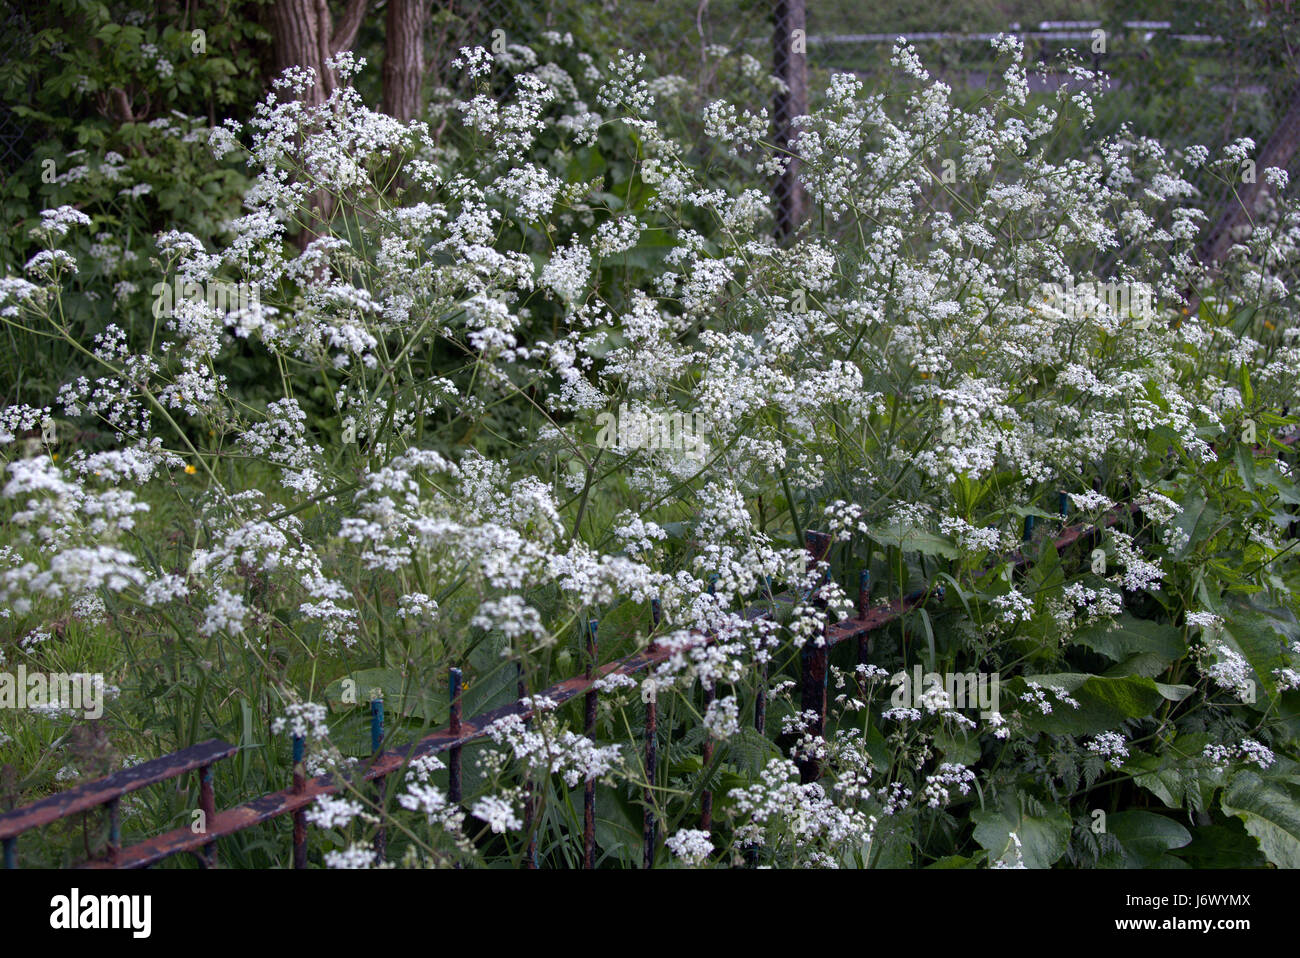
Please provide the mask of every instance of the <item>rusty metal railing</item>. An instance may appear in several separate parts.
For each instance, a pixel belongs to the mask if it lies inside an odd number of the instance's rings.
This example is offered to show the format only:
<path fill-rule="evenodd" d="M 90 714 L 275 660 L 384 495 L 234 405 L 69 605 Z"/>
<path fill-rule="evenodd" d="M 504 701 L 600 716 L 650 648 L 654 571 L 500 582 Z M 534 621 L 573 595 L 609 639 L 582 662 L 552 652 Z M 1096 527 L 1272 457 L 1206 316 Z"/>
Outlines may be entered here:
<path fill-rule="evenodd" d="M 307 867 L 307 808 L 320 797 L 334 794 L 353 782 L 331 774 L 307 778 L 304 770 L 305 740 L 294 735 L 292 786 L 217 812 L 212 785 L 212 765 L 237 753 L 238 748 L 215 738 L 0 815 L 4 868 L 18 868 L 17 838 L 24 833 L 73 815 L 104 807 L 111 821 L 107 854 L 79 867 L 100 869 L 149 867 L 183 851 L 195 854 L 203 868 L 216 865 L 216 841 L 285 815 L 293 816 L 293 867 Z M 518 700 L 469 719 L 463 718 L 461 669 L 452 668 L 449 675 L 450 725 L 406 746 L 380 751 L 383 734 L 383 701 L 371 701 L 371 760 L 358 777 L 382 787 L 387 777 L 422 756 L 447 752 L 450 801 L 461 802 L 461 749 L 482 737 L 493 723 L 510 715 L 529 720 L 535 711 L 520 679 Z M 843 642 L 856 641 L 858 663 L 868 662 L 873 634 L 922 606 L 931 594 L 942 596 L 943 588 L 930 585 L 884 604 L 869 606 L 869 582 L 865 570 L 860 576 L 855 615 L 826 626 L 801 647 L 801 710 L 816 714 L 817 732 L 824 727 L 827 711 L 828 657 L 831 649 Z M 120 845 L 119 802 L 127 793 L 197 771 L 205 828 L 181 827 L 122 849 Z M 609 675 L 632 676 L 668 659 L 674 653 L 656 644 L 606 664 L 596 663 L 595 623 L 590 624 L 586 646 L 587 660 L 582 674 L 551 686 L 539 694 L 559 705 L 583 695 L 586 734 L 594 733 L 596 682 Z M 657 755 L 657 706 L 652 696 L 646 703 L 643 751 L 647 772 L 643 829 L 643 868 L 653 868 L 659 833 L 652 793 Z M 1052 542 L 1057 551 L 1097 538 L 1103 530 L 1142 510 L 1140 500 L 1109 509 L 1097 522 L 1064 526 Z M 584 789 L 583 865 L 590 869 L 595 863 L 595 791 L 590 782 Z M 830 535 L 808 530 L 804 545 L 814 563 L 826 561 L 833 541 Z M 768 617 L 777 604 L 792 602 L 801 597 L 790 591 L 772 596 L 767 606 L 752 606 L 743 613 L 750 619 Z M 997 559 L 1022 572 L 1031 560 L 1023 549 Z M 765 733 L 764 688 L 760 687 L 753 715 L 758 732 Z M 712 795 L 706 786 L 701 793 L 701 826 L 710 828 Z M 801 780 L 813 781 L 821 774 L 816 760 L 799 761 Z M 524 867 L 537 867 L 535 837 L 524 856 Z M 656 628 L 661 620 L 658 601 L 651 601 L 651 616 Z M 383 856 L 386 836 L 382 826 L 374 847 Z M 525 816 L 532 817 L 532 792 L 526 789 Z M 1300 437 L 1295 431 L 1279 441 L 1291 447 Z M 1025 523 L 1024 540 L 1032 538 L 1032 517 Z M 801 599 L 817 601 L 814 589 L 804 593 Z M 1066 508 L 1063 494 L 1059 512 L 1064 523 Z M 702 636 L 704 645 L 714 641 L 714 636 Z"/>

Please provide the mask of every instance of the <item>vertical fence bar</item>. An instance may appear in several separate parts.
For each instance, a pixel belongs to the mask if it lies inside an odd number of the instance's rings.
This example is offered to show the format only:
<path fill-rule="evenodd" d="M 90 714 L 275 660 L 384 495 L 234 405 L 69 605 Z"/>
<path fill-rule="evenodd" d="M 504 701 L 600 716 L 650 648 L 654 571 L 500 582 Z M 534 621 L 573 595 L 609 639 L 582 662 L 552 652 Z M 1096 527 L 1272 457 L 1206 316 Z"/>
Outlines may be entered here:
<path fill-rule="evenodd" d="M 528 870 L 538 870 L 536 825 L 535 818 L 536 810 L 531 778 L 528 772 L 525 772 L 524 791 L 524 827 L 528 840 L 523 862 L 523 867 Z M 527 686 L 521 662 L 516 661 L 517 698 L 521 701 L 527 697 Z M 526 728 L 530 721 L 525 720 Z"/>
<path fill-rule="evenodd" d="M 458 737 L 462 734 L 462 669 L 452 667 L 449 671 L 450 716 L 449 729 L 452 735 Z M 462 800 L 461 762 L 461 746 L 458 744 L 451 747 L 448 752 L 449 783 L 448 788 L 449 802 L 458 803 Z"/>
<path fill-rule="evenodd" d="M 643 868 L 652 870 L 657 842 L 657 823 L 652 786 L 655 780 L 657 764 L 657 708 L 656 693 L 652 687 L 647 697 L 644 738 L 644 762 L 647 781 L 644 793 L 643 844 Z"/>
<path fill-rule="evenodd" d="M 105 803 L 109 818 L 109 831 L 107 857 L 110 862 L 116 862 L 120 851 L 121 841 L 120 796 L 112 799 Z"/>
<path fill-rule="evenodd" d="M 375 780 L 376 801 L 380 811 L 380 822 L 374 841 L 374 849 L 380 863 L 386 859 L 386 828 L 385 823 L 386 809 L 386 780 L 382 776 Z M 379 755 L 384 735 L 384 705 L 382 697 L 375 697 L 370 700 L 371 717 L 370 732 L 372 757 Z"/>
<path fill-rule="evenodd" d="M 777 237 L 781 239 L 792 235 L 804 218 L 807 198 L 799 179 L 800 160 L 793 153 L 794 141 L 793 118 L 808 113 L 807 102 L 806 21 L 805 0 L 774 0 L 773 72 L 783 83 L 774 96 L 773 111 L 773 137 L 777 156 L 787 157 L 787 164 L 774 186 L 773 193 Z"/>
<path fill-rule="evenodd" d="M 865 620 L 869 608 L 870 586 L 870 573 L 867 568 L 860 571 L 856 610 L 858 620 Z M 872 649 L 872 637 L 870 632 L 858 637 L 856 641 L 856 662 L 858 666 L 868 666 Z M 865 683 L 862 673 L 857 673 L 857 683 L 860 693 L 865 695 Z"/>
<path fill-rule="evenodd" d="M 293 814 L 293 857 L 295 869 L 305 869 L 307 862 L 307 850 L 306 837 L 307 833 L 306 808 L 296 810 Z M 296 795 L 305 789 L 306 780 L 304 763 L 305 751 L 305 738 L 301 736 L 293 736 L 293 790 Z"/>
<path fill-rule="evenodd" d="M 209 765 L 200 766 L 198 771 L 199 785 L 199 808 L 203 816 L 205 828 L 212 828 L 212 819 L 216 816 L 213 780 L 213 766 Z M 198 857 L 203 868 L 208 868 L 216 867 L 216 841 L 203 845 L 202 854 Z"/>
<path fill-rule="evenodd" d="M 17 869 L 17 856 L 16 851 L 17 841 L 17 837 L 11 837 L 3 840 L 3 865 L 4 869 Z"/>
<path fill-rule="evenodd" d="M 594 868 L 595 841 L 595 779 L 585 782 L 584 797 L 583 867 L 587 869 Z M 584 673 L 587 680 L 593 679 L 598 651 L 597 640 L 598 619 L 590 619 L 586 644 L 587 667 Z M 597 692 L 593 689 L 587 692 L 585 698 L 585 733 L 588 738 L 594 738 L 597 712 Z"/>
<path fill-rule="evenodd" d="M 827 704 L 827 650 L 824 644 L 824 629 L 819 628 L 816 634 L 807 639 L 801 653 L 802 682 L 801 695 L 801 708 L 804 713 L 813 713 L 815 717 L 807 728 L 809 734 L 819 737 L 824 735 Z M 820 763 L 816 759 L 805 757 L 798 762 L 802 784 L 814 781 L 820 776 Z M 816 645 L 820 639 L 823 645 Z"/>
<path fill-rule="evenodd" d="M 706 832 L 711 831 L 713 804 L 713 792 L 707 787 L 701 791 L 700 806 L 700 829 Z M 706 776 L 710 773 L 710 767 L 714 754 L 714 744 L 712 735 L 707 733 L 702 746 L 702 759 L 703 769 Z M 716 689 L 706 687 L 703 692 L 705 715 L 716 697 Z"/>
<path fill-rule="evenodd" d="M 643 867 L 648 870 L 653 868 L 657 839 L 657 821 L 653 794 L 657 765 L 657 694 L 652 676 L 647 679 L 649 684 L 643 691 L 643 700 L 646 708 L 644 734 L 644 764 L 646 776 L 646 786 L 644 790 L 643 842 Z M 657 630 L 663 617 L 660 600 L 654 597 L 651 602 L 652 628 Z"/>
<path fill-rule="evenodd" d="M 807 730 L 812 736 L 820 737 L 824 735 L 827 706 L 828 652 L 825 642 L 825 623 L 806 640 L 801 652 L 801 709 L 805 714 L 811 712 L 815 716 Z M 825 559 L 830 543 L 829 537 L 823 534 L 807 532 L 804 545 L 813 561 Z M 801 783 L 814 782 L 820 775 L 820 761 L 805 756 L 798 761 Z M 824 613 L 827 605 L 818 588 L 814 588 L 811 599 L 815 607 Z"/>
<path fill-rule="evenodd" d="M 712 791 L 706 787 L 701 791 L 700 802 L 700 829 L 707 832 L 711 831 L 713 796 Z M 714 745 L 711 734 L 706 734 L 702 747 L 702 771 L 707 777 L 714 753 Z M 705 716 L 716 697 L 715 687 L 703 686 L 703 705 Z M 718 577 L 716 573 L 711 576 L 708 591 L 710 598 L 714 596 Z"/>

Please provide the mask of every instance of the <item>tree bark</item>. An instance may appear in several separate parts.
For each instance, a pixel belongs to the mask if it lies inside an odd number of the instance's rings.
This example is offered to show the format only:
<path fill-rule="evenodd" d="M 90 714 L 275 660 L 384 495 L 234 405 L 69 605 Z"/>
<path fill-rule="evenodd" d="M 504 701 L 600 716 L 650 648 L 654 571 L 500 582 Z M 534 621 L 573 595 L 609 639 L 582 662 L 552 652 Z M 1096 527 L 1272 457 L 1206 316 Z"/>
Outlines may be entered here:
<path fill-rule="evenodd" d="M 271 28 L 273 32 L 277 73 L 295 65 L 313 69 L 316 83 L 303 94 L 303 99 L 310 108 L 322 105 L 338 85 L 338 76 L 325 63 L 330 57 L 352 47 L 356 40 L 367 6 L 367 0 L 349 0 L 338 26 L 334 25 L 327 0 L 276 0 L 271 9 Z M 297 237 L 298 246 L 304 247 L 318 235 L 318 224 L 328 221 L 333 210 L 333 198 L 327 191 L 319 190 L 313 194 L 314 217 Z"/>
<path fill-rule="evenodd" d="M 277 72 L 292 66 L 310 67 L 316 72 L 316 85 L 307 98 L 314 106 L 324 102 L 337 85 L 338 79 L 334 72 L 326 67 L 326 60 L 333 55 L 351 48 L 355 42 L 366 11 L 367 0 L 350 0 L 338 25 L 334 25 L 327 0 L 276 0 L 271 10 L 271 27 L 274 39 Z"/>
<path fill-rule="evenodd" d="M 1264 171 L 1271 167 L 1286 168 L 1300 147 L 1300 88 L 1298 88 L 1287 111 L 1259 155 L 1253 183 L 1243 183 L 1216 224 L 1204 238 L 1199 248 L 1200 261 L 1211 270 L 1217 268 L 1235 241 L 1234 234 L 1239 228 L 1250 223 L 1258 194 L 1264 183 Z"/>
<path fill-rule="evenodd" d="M 424 31 L 429 17 L 429 0 L 389 0 L 386 17 L 385 54 L 382 73 L 384 108 L 389 115 L 403 122 L 409 121 L 418 115 L 422 106 L 421 91 L 425 68 L 424 57 Z"/>

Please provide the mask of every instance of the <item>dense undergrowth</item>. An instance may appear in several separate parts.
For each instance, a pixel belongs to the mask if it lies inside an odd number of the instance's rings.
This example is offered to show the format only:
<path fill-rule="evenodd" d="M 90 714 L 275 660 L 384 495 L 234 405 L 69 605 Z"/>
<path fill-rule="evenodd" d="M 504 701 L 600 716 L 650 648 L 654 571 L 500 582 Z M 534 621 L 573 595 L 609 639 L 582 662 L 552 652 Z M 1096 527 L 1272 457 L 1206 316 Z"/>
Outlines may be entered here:
<path fill-rule="evenodd" d="M 220 162 L 246 161 L 244 209 L 217 243 L 163 230 L 158 263 L 131 266 L 161 285 L 122 290 L 110 324 L 95 324 L 115 267 L 91 218 L 68 204 L 44 213 L 22 275 L 0 281 L 0 318 L 20 348 L 73 357 L 61 387 L 0 410 L 5 543 L 0 550 L 2 667 L 105 674 L 110 694 L 105 718 L 0 711 L 1 790 L 12 802 L 216 735 L 242 747 L 217 773 L 217 795 L 231 803 L 288 783 L 290 733 L 306 734 L 312 772 L 345 774 L 368 754 L 368 693 L 383 690 L 392 742 L 444 725 L 446 669 L 464 668 L 468 715 L 580 672 L 589 628 L 605 661 L 655 641 L 678 651 L 649 677 L 659 706 L 659 765 L 640 764 L 646 683 L 604 682 L 595 740 L 585 737 L 576 703 L 496 728 L 487 743 L 467 749 L 465 803 L 449 804 L 439 762 L 411 766 L 377 807 L 374 791 L 354 786 L 313 809 L 312 860 L 338 866 L 374 865 L 369 840 L 382 820 L 394 862 L 517 864 L 534 836 L 543 867 L 579 862 L 582 786 L 597 780 L 599 863 L 638 865 L 645 785 L 663 825 L 662 864 L 999 867 L 1300 865 L 1300 658 L 1294 528 L 1300 492 L 1282 436 L 1297 401 L 1296 218 L 1283 171 L 1272 171 L 1256 228 L 1212 279 L 1192 255 L 1206 218 L 1189 176 L 1233 183 L 1253 144 L 1175 153 L 1127 132 L 1059 155 L 1094 115 L 1094 77 L 1077 66 L 1059 96 L 1029 100 L 1017 41 L 997 40 L 1004 85 L 961 109 L 903 45 L 885 87 L 835 75 L 798 141 L 814 216 L 789 243 L 774 242 L 766 184 L 786 160 L 768 144 L 767 76 L 741 58 L 720 99 L 695 112 L 680 77 L 646 77 L 632 54 L 600 62 L 557 35 L 541 46 L 461 52 L 467 94 L 440 93 L 427 120 L 404 125 L 371 110 L 347 83 L 317 112 L 294 97 L 307 80 L 290 70 L 246 124 L 221 124 L 201 136 Z M 937 584 L 944 592 L 874 639 L 870 665 L 835 650 L 826 735 L 810 735 L 795 692 L 800 647 L 849 611 L 864 569 L 877 602 Z M 126 838 L 188 824 L 197 796 L 157 788 L 127 804 Z M 1129 500 L 1142 506 L 1087 549 L 1055 553 L 1051 534 L 1063 501 L 1072 521 L 1094 521 Z M 82 821 L 23 840 L 29 862 L 72 861 L 103 841 Z M 268 826 L 221 843 L 227 865 L 287 865 L 285 831 Z M 959 704 L 944 691 L 897 686 L 918 665 L 923 673 L 991 679 L 998 701 Z M 801 542 L 809 528 L 834 534 L 828 567 L 806 567 Z M 699 428 L 656 434 L 625 427 L 676 416 Z M 712 833 L 697 829 L 702 790 L 716 795 Z M 1032 560 L 1021 575 L 996 558 L 1022 545 Z M 796 760 L 818 757 L 821 780 L 799 785 Z M 757 696 L 769 698 L 764 735 L 751 729 Z M 770 601 L 785 586 L 806 592 L 791 610 Z"/>

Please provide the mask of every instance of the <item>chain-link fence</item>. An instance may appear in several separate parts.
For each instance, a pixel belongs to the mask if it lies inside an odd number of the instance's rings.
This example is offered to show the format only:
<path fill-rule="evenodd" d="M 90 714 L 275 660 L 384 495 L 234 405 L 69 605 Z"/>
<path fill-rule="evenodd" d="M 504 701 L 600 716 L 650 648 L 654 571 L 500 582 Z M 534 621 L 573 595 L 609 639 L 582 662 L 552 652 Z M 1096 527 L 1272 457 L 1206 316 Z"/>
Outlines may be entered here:
<path fill-rule="evenodd" d="M 1071 62 L 1106 75 L 1091 124 L 1067 124 L 1052 146 L 1058 158 L 1089 155 L 1100 140 L 1121 133 L 1154 139 L 1175 152 L 1197 143 L 1208 148 L 1212 157 L 1241 136 L 1253 139 L 1259 172 L 1244 177 L 1249 186 L 1268 164 L 1287 167 L 1294 176 L 1298 163 L 1289 121 L 1298 93 L 1300 13 L 1262 3 L 1254 14 L 1203 1 L 1174 5 L 1130 3 L 1077 4 L 1097 15 L 1078 19 L 1027 18 L 1000 24 L 984 15 L 978 29 L 954 29 L 966 5 L 955 3 L 951 14 L 935 7 L 928 25 L 913 16 L 896 15 L 893 22 L 880 12 L 890 5 L 807 0 L 807 52 L 812 106 L 832 73 L 851 73 L 862 79 L 867 90 L 880 87 L 895 70 L 889 59 L 899 36 L 911 43 L 932 75 L 952 87 L 954 102 L 970 106 L 1002 88 L 1004 64 L 996 63 L 991 41 L 1001 32 L 1017 35 L 1024 44 L 1029 90 L 1026 114 L 1058 101 L 1061 87 L 1071 88 L 1066 68 Z M 1212 211 L 1233 199 L 1206 178 L 1204 198 Z M 1144 16 L 1144 9 L 1166 12 L 1167 16 Z"/>
<path fill-rule="evenodd" d="M 29 159 L 35 144 L 33 124 L 19 115 L 10 104 L 0 103 L 0 168 L 6 176 L 10 175 Z M 18 11 L 0 9 L 0 64 L 7 64 L 24 55 L 30 45 L 30 30 L 27 19 Z"/>

